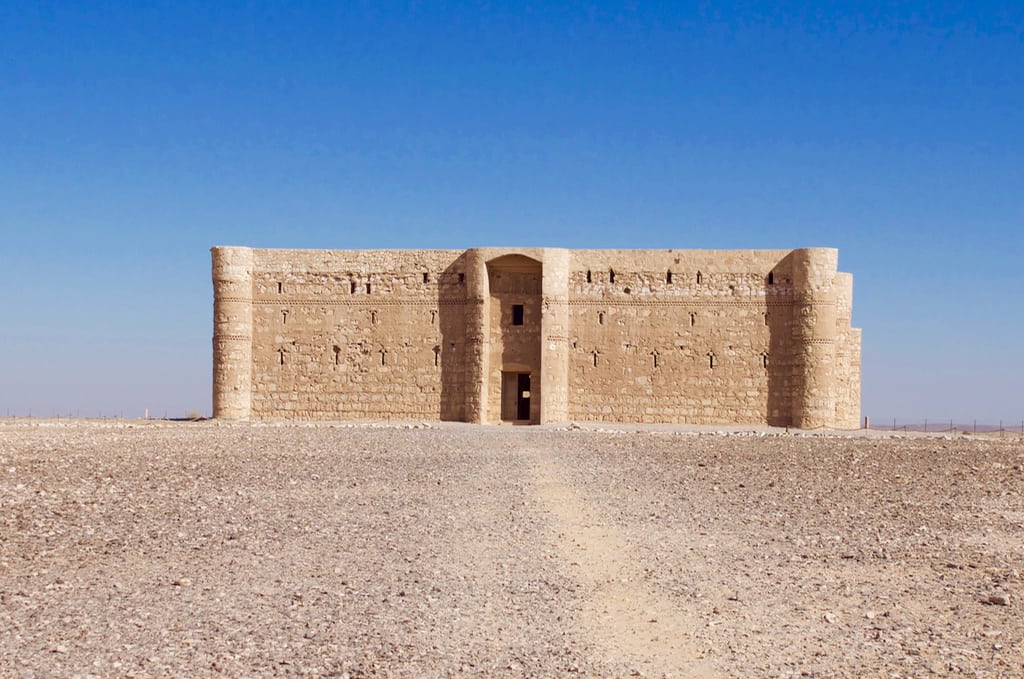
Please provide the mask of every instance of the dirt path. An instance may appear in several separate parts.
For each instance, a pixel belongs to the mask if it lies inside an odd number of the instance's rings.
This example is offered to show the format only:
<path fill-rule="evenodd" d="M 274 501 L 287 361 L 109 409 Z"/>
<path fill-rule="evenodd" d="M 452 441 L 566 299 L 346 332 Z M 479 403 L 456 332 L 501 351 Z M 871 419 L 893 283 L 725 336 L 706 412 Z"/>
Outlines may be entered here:
<path fill-rule="evenodd" d="M 543 507 L 551 516 L 572 576 L 578 580 L 586 596 L 582 613 L 581 627 L 588 632 L 597 648 L 603 649 L 603 660 L 613 665 L 625 664 L 646 676 L 720 677 L 710 660 L 703 658 L 693 641 L 693 632 L 700 623 L 695 615 L 676 606 L 647 583 L 642 566 L 634 557 L 634 551 L 626 535 L 603 516 L 597 506 L 589 502 L 565 481 L 565 475 L 547 451 L 532 450 L 527 453 L 536 460 L 533 466 L 537 493 Z"/>

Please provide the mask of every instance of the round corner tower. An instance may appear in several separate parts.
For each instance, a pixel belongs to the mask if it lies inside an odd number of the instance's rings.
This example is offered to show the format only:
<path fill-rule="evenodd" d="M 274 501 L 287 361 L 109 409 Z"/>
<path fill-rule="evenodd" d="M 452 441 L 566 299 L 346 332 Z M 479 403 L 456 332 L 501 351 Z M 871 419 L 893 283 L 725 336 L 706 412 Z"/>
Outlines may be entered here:
<path fill-rule="evenodd" d="M 213 418 L 249 419 L 251 411 L 252 361 L 252 317 L 254 253 L 250 247 L 215 247 L 211 249 L 214 296 L 213 369 Z"/>
<path fill-rule="evenodd" d="M 793 426 L 806 429 L 835 426 L 836 401 L 833 386 L 836 332 L 836 294 L 835 283 L 838 261 L 838 250 L 830 248 L 807 248 L 793 251 L 794 323 L 793 331 L 795 380 L 792 407 Z"/>

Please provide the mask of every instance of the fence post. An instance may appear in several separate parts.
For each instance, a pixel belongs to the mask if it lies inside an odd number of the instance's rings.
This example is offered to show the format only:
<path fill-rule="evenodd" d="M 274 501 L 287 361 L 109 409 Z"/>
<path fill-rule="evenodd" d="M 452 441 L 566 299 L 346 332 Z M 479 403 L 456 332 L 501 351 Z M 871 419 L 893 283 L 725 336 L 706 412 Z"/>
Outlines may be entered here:
<path fill-rule="evenodd" d="M 928 421 L 926 417 L 924 420 L 924 432 L 927 433 L 928 431 Z"/>
<path fill-rule="evenodd" d="M 870 428 L 869 425 L 869 418 L 866 414 L 864 417 L 864 423 L 863 428 L 866 430 Z M 1022 431 L 1024 431 L 1024 423 L 1022 423 Z"/>

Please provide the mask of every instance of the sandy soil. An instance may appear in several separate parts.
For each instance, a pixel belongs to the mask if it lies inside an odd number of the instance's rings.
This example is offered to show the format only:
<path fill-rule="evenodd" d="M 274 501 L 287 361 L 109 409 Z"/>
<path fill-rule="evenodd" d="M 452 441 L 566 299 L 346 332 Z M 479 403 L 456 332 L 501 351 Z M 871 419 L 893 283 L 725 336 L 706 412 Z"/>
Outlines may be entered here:
<path fill-rule="evenodd" d="M 292 426 L 64 421 L 0 424 L 0 676 L 85 676 L 703 676 L 1024 676 L 1024 444 L 1019 439 L 798 435 L 774 431 L 723 433 L 675 429 L 488 427 L 466 425 Z"/>

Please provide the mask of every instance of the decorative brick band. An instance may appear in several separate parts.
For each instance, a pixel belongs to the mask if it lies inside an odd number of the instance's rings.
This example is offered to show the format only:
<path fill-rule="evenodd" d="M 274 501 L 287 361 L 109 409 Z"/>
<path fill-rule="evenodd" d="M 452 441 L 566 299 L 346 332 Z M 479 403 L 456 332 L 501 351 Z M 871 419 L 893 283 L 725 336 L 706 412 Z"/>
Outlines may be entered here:
<path fill-rule="evenodd" d="M 552 304 L 566 304 L 571 307 L 599 307 L 604 308 L 627 307 L 665 307 L 669 308 L 692 307 L 722 307 L 791 308 L 795 306 L 793 300 L 780 301 L 760 299 L 754 300 L 736 300 L 732 299 L 712 300 L 700 300 L 696 299 L 684 300 L 600 300 L 576 299 L 565 302 L 552 301 Z"/>
<path fill-rule="evenodd" d="M 407 298 L 394 298 L 361 295 L 356 299 L 329 299 L 295 298 L 282 297 L 278 298 L 261 298 L 252 300 L 252 304 L 256 306 L 291 306 L 306 307 L 329 306 L 378 307 L 407 306 L 434 307 L 466 306 L 467 301 L 463 299 L 449 300 Z"/>

